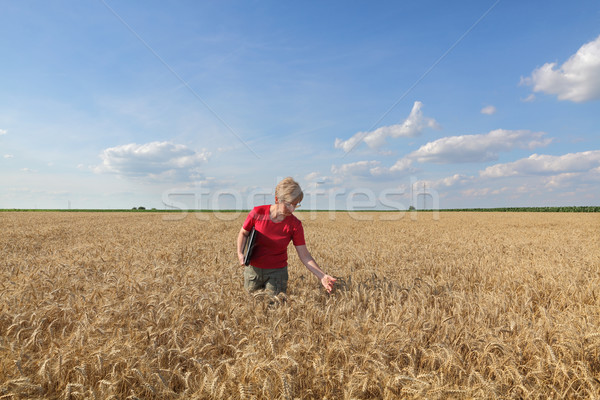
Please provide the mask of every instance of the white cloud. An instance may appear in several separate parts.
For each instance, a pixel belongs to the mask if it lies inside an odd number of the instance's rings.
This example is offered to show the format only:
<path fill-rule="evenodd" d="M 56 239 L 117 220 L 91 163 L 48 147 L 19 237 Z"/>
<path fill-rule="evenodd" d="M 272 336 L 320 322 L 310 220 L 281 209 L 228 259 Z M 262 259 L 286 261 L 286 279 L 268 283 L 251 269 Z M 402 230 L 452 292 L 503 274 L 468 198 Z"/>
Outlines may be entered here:
<path fill-rule="evenodd" d="M 412 165 L 412 160 L 408 159 L 400 159 L 390 168 L 390 172 L 403 172 L 408 171 L 411 169 Z"/>
<path fill-rule="evenodd" d="M 545 180 L 545 187 L 549 189 L 558 188 L 564 187 L 564 186 L 578 177 L 581 173 L 563 173 L 553 176 L 552 176 Z"/>
<path fill-rule="evenodd" d="M 435 180 L 420 180 L 413 183 L 413 187 L 423 187 L 423 185 L 429 188 L 439 190 L 456 187 L 464 187 L 472 184 L 474 179 L 473 177 L 458 173 L 451 176 Z"/>
<path fill-rule="evenodd" d="M 525 98 L 520 100 L 522 101 L 525 102 L 533 102 L 536 98 L 536 96 L 532 93 L 530 94 Z"/>
<path fill-rule="evenodd" d="M 361 135 L 363 134 L 359 132 L 353 136 L 349 139 L 345 141 L 341 139 L 337 138 L 335 139 L 334 146 L 336 149 L 340 148 L 344 150 L 346 153 L 352 150 L 362 139 Z"/>
<path fill-rule="evenodd" d="M 516 148 L 531 149 L 549 144 L 552 139 L 544 139 L 545 132 L 532 132 L 528 130 L 509 130 L 497 129 L 486 134 L 466 135 L 445 137 L 426 144 L 406 157 L 420 162 L 449 163 L 484 162 L 496 160 L 499 153 L 509 151 Z"/>
<path fill-rule="evenodd" d="M 556 175 L 568 173 L 586 172 L 594 169 L 600 167 L 600 150 L 595 150 L 576 153 L 570 153 L 559 156 L 534 154 L 527 158 L 521 159 L 514 162 L 493 165 L 480 172 L 480 176 L 486 178 L 496 178 L 529 175 Z"/>
<path fill-rule="evenodd" d="M 399 160 L 393 167 L 382 167 L 380 161 L 373 160 L 369 161 L 359 161 L 338 166 L 332 164 L 331 169 L 332 176 L 325 176 L 316 172 L 311 173 L 304 178 L 309 182 L 315 182 L 327 184 L 339 184 L 350 178 L 366 178 L 370 179 L 392 175 L 396 176 L 399 173 L 404 173 L 411 172 L 412 161 L 408 160 L 407 161 Z"/>
<path fill-rule="evenodd" d="M 309 191 L 316 190 L 317 188 L 321 190 L 325 188 L 331 187 L 331 185 L 342 182 L 348 176 L 340 176 L 342 175 L 334 176 L 328 176 L 323 174 L 319 172 L 311 172 L 304 177 L 303 181 L 304 183 L 302 184 L 304 189 Z"/>
<path fill-rule="evenodd" d="M 462 174 L 455 174 L 453 175 L 439 180 L 439 181 L 435 182 L 433 186 L 436 187 L 440 186 L 451 187 L 457 185 L 461 185 L 466 183 L 470 181 L 472 178 Z"/>
<path fill-rule="evenodd" d="M 491 105 L 490 105 L 483 108 L 482 108 L 481 112 L 482 114 L 491 115 L 495 114 L 497 110 L 495 106 Z"/>
<path fill-rule="evenodd" d="M 7 134 L 7 130 L 3 129 L 0 129 L 0 136 Z"/>
<path fill-rule="evenodd" d="M 491 193 L 494 191 L 490 188 L 469 188 L 471 189 L 466 189 L 461 191 L 461 194 L 465 197 L 486 197 Z"/>
<path fill-rule="evenodd" d="M 413 171 L 412 165 L 413 161 L 408 158 L 403 158 L 398 160 L 395 164 L 390 167 L 380 167 L 378 166 L 371 169 L 370 171 L 373 176 L 396 174 L 409 173 Z"/>
<path fill-rule="evenodd" d="M 319 172 L 314 172 L 310 173 L 304 177 L 304 180 L 309 183 L 315 183 L 322 184 L 329 183 L 331 182 L 331 178 L 322 174 Z"/>
<path fill-rule="evenodd" d="M 323 176 L 321 173 L 317 172 L 313 172 L 308 174 L 303 178 L 307 181 L 313 182 L 314 181 L 319 181 Z"/>
<path fill-rule="evenodd" d="M 354 135 L 348 140 L 336 139 L 334 144 L 335 148 L 343 149 L 346 153 L 350 151 L 363 140 L 370 148 L 377 149 L 384 145 L 387 137 L 397 138 L 402 137 L 415 137 L 421 135 L 425 128 L 440 128 L 434 119 L 423 116 L 421 109 L 423 104 L 417 100 L 414 104 L 410 114 L 403 123 L 394 125 L 381 127 L 371 132 L 359 132 Z"/>
<path fill-rule="evenodd" d="M 92 169 L 97 173 L 113 173 L 127 177 L 148 178 L 157 180 L 166 179 L 178 180 L 190 178 L 194 179 L 199 178 L 198 167 L 209 159 L 210 153 L 205 151 L 197 152 L 184 145 L 167 142 L 152 142 L 144 144 L 128 144 L 105 149 L 100 156 L 103 160 L 101 164 Z"/>
<path fill-rule="evenodd" d="M 9 159 L 14 158 L 14 156 L 10 154 L 6 154 L 3 156 L 5 159 Z"/>
<path fill-rule="evenodd" d="M 457 174 L 433 181 L 425 181 L 428 187 L 439 191 L 441 197 L 450 198 L 463 202 L 475 198 L 502 200 L 502 204 L 516 199 L 535 198 L 542 203 L 546 200 L 556 199 L 556 196 L 574 197 L 574 193 L 580 193 L 579 197 L 597 199 L 597 188 L 600 181 L 600 150 L 572 153 L 556 156 L 534 154 L 529 157 L 509 163 L 495 165 L 479 172 L 479 176 L 473 176 Z M 415 187 L 421 187 L 423 181 L 418 181 Z M 504 186 L 497 185 L 509 182 Z"/>
<path fill-rule="evenodd" d="M 441 164 L 475 162 L 484 162 L 496 160 L 500 152 L 512 150 L 516 148 L 531 149 L 549 144 L 552 140 L 543 138 L 545 132 L 533 132 L 526 130 L 518 130 L 514 131 L 498 129 L 485 134 L 455 136 L 442 138 L 424 145 L 417 150 L 398 160 L 391 167 L 381 166 L 379 161 L 362 161 L 331 167 L 331 171 L 334 175 L 341 176 L 386 177 L 403 175 L 415 172 L 414 162 L 429 162 Z M 445 181 L 435 182 L 435 186 L 450 186 L 454 184 L 447 177 Z M 462 175 L 455 175 L 452 179 L 463 182 L 468 179 Z M 312 173 L 309 178 L 314 178 Z"/>
<path fill-rule="evenodd" d="M 563 64 L 557 68 L 557 62 L 547 63 L 533 71 L 531 77 L 526 78 L 522 78 L 521 83 L 533 86 L 533 91 L 557 95 L 559 100 L 569 100 L 575 102 L 583 102 L 598 99 L 600 99 L 600 36 L 594 40 L 585 44 Z"/>
<path fill-rule="evenodd" d="M 380 163 L 379 161 L 360 161 L 352 163 L 344 164 L 339 167 L 332 165 L 331 170 L 333 174 L 346 176 L 350 175 L 355 176 L 369 176 L 374 168 L 378 167 Z"/>

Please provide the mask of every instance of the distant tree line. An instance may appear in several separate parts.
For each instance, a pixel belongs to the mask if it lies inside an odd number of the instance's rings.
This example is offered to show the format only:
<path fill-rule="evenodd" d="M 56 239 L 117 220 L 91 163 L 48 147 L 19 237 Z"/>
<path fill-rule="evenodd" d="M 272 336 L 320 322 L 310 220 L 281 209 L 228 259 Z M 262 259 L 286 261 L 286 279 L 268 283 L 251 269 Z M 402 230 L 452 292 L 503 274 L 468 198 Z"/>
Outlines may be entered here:
<path fill-rule="evenodd" d="M 562 206 L 558 207 L 513 207 L 491 208 L 480 208 L 458 209 L 445 209 L 439 211 L 462 211 L 485 212 L 588 212 L 586 213 L 595 212 L 600 212 L 600 206 Z"/>

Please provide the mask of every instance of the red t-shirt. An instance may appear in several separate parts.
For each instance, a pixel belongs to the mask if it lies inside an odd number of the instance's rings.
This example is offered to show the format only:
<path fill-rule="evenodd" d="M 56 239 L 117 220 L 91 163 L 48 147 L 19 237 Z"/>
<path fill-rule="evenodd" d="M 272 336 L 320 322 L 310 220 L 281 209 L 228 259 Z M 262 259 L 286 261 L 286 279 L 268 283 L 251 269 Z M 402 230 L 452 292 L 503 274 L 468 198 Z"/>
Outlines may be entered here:
<path fill-rule="evenodd" d="M 278 223 L 273 222 L 270 217 L 270 205 L 255 206 L 246 219 L 243 225 L 243 229 L 249 231 L 254 227 L 258 234 L 256 239 L 251 261 L 251 265 L 255 267 L 266 269 L 284 268 L 287 264 L 287 249 L 290 239 L 295 246 L 305 245 L 304 233 L 301 221 L 293 215 L 289 215 L 282 221 Z"/>

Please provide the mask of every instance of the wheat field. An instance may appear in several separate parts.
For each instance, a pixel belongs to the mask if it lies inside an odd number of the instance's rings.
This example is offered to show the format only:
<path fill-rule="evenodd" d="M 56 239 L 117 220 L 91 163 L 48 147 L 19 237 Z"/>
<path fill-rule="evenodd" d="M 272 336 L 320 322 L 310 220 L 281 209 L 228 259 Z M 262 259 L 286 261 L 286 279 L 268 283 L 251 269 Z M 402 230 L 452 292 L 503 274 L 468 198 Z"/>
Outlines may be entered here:
<path fill-rule="evenodd" d="M 132 213 L 0 212 L 0 399 L 423 399 L 495 399 L 600 398 L 600 214 L 508 213 L 441 213 L 436 221 L 429 212 L 388 221 L 383 213 L 301 213 L 309 250 L 325 271 L 339 278 L 334 294 L 328 295 L 301 264 L 290 245 L 290 280 L 287 294 L 272 298 L 264 294 L 249 295 L 243 291 L 242 268 L 236 263 L 235 240 L 245 215 L 188 214 Z"/>

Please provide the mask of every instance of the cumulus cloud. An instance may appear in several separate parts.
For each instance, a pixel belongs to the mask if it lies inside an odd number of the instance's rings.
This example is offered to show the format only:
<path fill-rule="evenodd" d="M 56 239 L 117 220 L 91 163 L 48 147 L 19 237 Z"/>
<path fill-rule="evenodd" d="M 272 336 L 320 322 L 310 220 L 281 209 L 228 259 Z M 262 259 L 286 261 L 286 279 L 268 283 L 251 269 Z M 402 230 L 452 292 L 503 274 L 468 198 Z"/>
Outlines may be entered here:
<path fill-rule="evenodd" d="M 542 155 L 534 154 L 529 157 L 512 162 L 494 165 L 480 171 L 478 175 L 455 174 L 438 180 L 426 181 L 427 187 L 438 191 L 440 196 L 447 199 L 463 202 L 473 198 L 483 198 L 488 199 L 495 198 L 503 204 L 516 199 L 536 199 L 539 205 L 557 198 L 557 196 L 572 197 L 579 199 L 597 199 L 600 180 L 600 150 L 589 151 L 559 155 Z M 415 187 L 422 187 L 423 181 L 415 182 Z"/>
<path fill-rule="evenodd" d="M 569 153 L 561 156 L 533 154 L 527 158 L 521 159 L 513 162 L 493 165 L 480 172 L 480 176 L 486 178 L 494 178 L 509 177 L 529 175 L 556 175 L 572 173 L 585 172 L 592 170 L 600 166 L 600 150 L 595 150 L 576 153 Z"/>
<path fill-rule="evenodd" d="M 370 148 L 377 149 L 381 147 L 385 144 L 388 137 L 396 138 L 403 137 L 415 137 L 421 135 L 425 128 L 438 128 L 439 126 L 435 120 L 424 116 L 421 110 L 423 106 L 422 102 L 416 101 L 409 115 L 403 123 L 394 125 L 381 127 L 371 132 L 358 132 L 347 140 L 336 138 L 334 145 L 336 149 L 341 149 L 345 152 L 349 152 L 363 140 Z"/>
<path fill-rule="evenodd" d="M 481 113 L 487 115 L 491 115 L 495 114 L 497 110 L 495 106 L 491 105 L 485 106 L 487 107 L 482 108 Z"/>
<path fill-rule="evenodd" d="M 332 181 L 331 177 L 324 175 L 319 172 L 312 172 L 305 176 L 304 179 L 306 182 L 310 183 L 327 184 L 332 182 Z"/>
<path fill-rule="evenodd" d="M 471 189 L 466 189 L 461 191 L 461 194 L 465 197 L 487 197 L 493 190 L 490 188 L 469 188 Z"/>
<path fill-rule="evenodd" d="M 0 129 L 0 136 L 7 134 L 7 130 L 3 129 Z"/>
<path fill-rule="evenodd" d="M 13 155 L 9 154 L 5 154 L 3 157 L 6 159 L 10 159 L 14 157 Z"/>
<path fill-rule="evenodd" d="M 508 130 L 498 129 L 485 134 L 465 135 L 446 137 L 428 143 L 408 155 L 407 158 L 422 162 L 428 162 L 445 164 L 450 163 L 481 162 L 493 161 L 497 159 L 500 152 L 510 151 L 516 148 L 531 149 L 549 144 L 552 140 L 544 138 L 545 132 L 532 132 L 528 130 Z"/>
<path fill-rule="evenodd" d="M 431 189 L 440 190 L 444 190 L 450 188 L 457 188 L 469 186 L 473 184 L 474 178 L 475 177 L 457 173 L 450 176 L 435 180 L 419 180 L 413 182 L 413 188 L 421 188 L 424 186 Z"/>
<path fill-rule="evenodd" d="M 467 176 L 463 174 L 454 174 L 454 175 L 447 177 L 441 179 L 435 182 L 432 186 L 437 187 L 439 186 L 450 187 L 458 185 L 463 185 L 471 181 L 472 177 Z"/>
<path fill-rule="evenodd" d="M 318 181 L 324 178 L 322 174 L 318 172 L 312 172 L 308 174 L 303 178 L 307 181 L 313 182 Z"/>
<path fill-rule="evenodd" d="M 394 164 L 390 167 L 383 167 L 377 166 L 371 169 L 370 168 L 370 173 L 374 176 L 390 175 L 405 174 L 413 172 L 413 161 L 407 157 L 400 159 Z"/>
<path fill-rule="evenodd" d="M 144 144 L 133 143 L 109 148 L 104 150 L 100 155 L 103 162 L 92 170 L 97 173 L 113 173 L 127 177 L 157 179 L 182 179 L 198 177 L 198 167 L 208 160 L 210 153 L 205 151 L 198 152 L 184 145 L 167 142 L 152 142 Z"/>
<path fill-rule="evenodd" d="M 360 136 L 364 134 L 360 132 L 353 136 L 349 139 L 344 141 L 344 140 L 337 138 L 335 139 L 334 146 L 337 149 L 343 149 L 346 153 L 350 151 L 364 139 Z"/>
<path fill-rule="evenodd" d="M 563 173 L 548 177 L 545 181 L 545 187 L 550 189 L 563 187 L 578 177 L 581 173 Z"/>
<path fill-rule="evenodd" d="M 578 51 L 559 67 L 557 67 L 557 62 L 547 63 L 533 71 L 531 76 L 527 78 L 522 78 L 521 84 L 532 85 L 534 92 L 542 92 L 555 95 L 561 100 L 569 100 L 575 102 L 583 102 L 598 99 L 600 98 L 600 36 L 592 41 L 583 45 Z"/>
<path fill-rule="evenodd" d="M 332 165 L 331 169 L 332 177 L 322 176 L 315 173 L 309 174 L 305 179 L 309 181 L 315 181 L 327 183 L 340 183 L 346 178 L 378 178 L 395 177 L 413 172 L 412 164 L 411 160 L 401 159 L 390 167 L 381 166 L 381 162 L 376 160 L 368 161 L 360 161 L 341 165 L 341 166 Z"/>
<path fill-rule="evenodd" d="M 405 175 L 415 172 L 414 162 L 424 163 L 428 162 L 441 164 L 479 162 L 487 162 L 497 160 L 500 152 L 506 152 L 517 148 L 526 149 L 532 149 L 550 144 L 551 139 L 544 138 L 545 132 L 532 132 L 528 130 L 506 130 L 498 129 L 485 134 L 467 135 L 445 137 L 425 144 L 415 151 L 398 160 L 390 167 L 381 165 L 380 161 L 362 161 L 331 167 L 331 172 L 337 176 L 387 177 Z M 453 183 L 443 182 L 437 182 L 436 185 L 449 186 Z M 456 175 L 454 179 L 464 181 L 464 176 Z"/>
<path fill-rule="evenodd" d="M 380 161 L 359 161 L 352 163 L 344 164 L 340 166 L 332 165 L 331 170 L 332 173 L 338 175 L 369 176 L 372 170 L 380 165 Z"/>

